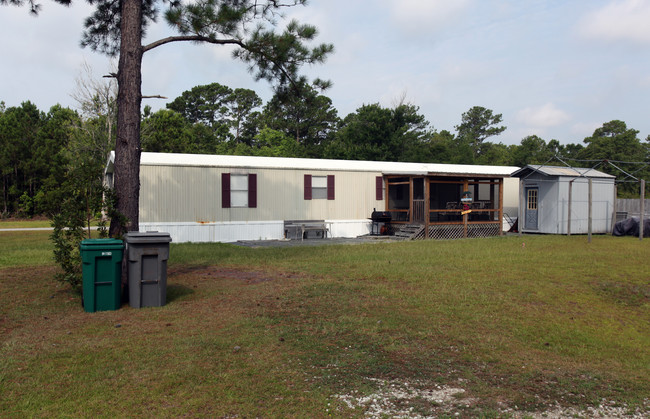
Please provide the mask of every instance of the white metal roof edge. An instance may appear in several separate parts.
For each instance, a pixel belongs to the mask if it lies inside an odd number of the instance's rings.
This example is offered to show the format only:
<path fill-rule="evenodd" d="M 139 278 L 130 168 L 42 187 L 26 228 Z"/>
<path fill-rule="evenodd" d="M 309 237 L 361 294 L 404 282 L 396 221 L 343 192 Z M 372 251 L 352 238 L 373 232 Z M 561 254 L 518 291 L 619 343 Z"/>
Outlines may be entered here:
<path fill-rule="evenodd" d="M 386 162 L 351 160 L 312 159 L 300 158 L 274 157 L 218 155 L 144 152 L 141 155 L 141 165 L 150 166 L 184 166 L 207 167 L 227 167 L 277 169 L 365 171 L 378 172 L 384 174 L 418 174 L 425 175 L 431 173 L 460 174 L 507 176 L 520 168 L 518 167 L 508 166 L 462 165 L 430 163 Z M 114 160 L 114 152 L 111 152 L 111 160 Z"/>
<path fill-rule="evenodd" d="M 615 178 L 617 177 L 591 168 L 578 168 L 562 166 L 529 165 L 528 165 L 512 173 L 512 177 L 519 177 L 516 175 L 523 173 L 527 170 L 543 174 L 548 176 L 569 177 L 604 178 Z"/>

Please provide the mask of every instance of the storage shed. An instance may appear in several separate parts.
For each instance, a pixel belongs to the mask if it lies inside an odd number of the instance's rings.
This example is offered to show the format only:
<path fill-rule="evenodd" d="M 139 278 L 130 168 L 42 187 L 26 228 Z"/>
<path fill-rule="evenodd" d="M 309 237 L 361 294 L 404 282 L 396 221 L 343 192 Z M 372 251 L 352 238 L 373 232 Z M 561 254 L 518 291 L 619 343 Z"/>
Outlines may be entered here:
<path fill-rule="evenodd" d="M 585 234 L 589 232 L 589 221 L 591 212 L 592 233 L 608 233 L 612 231 L 615 206 L 615 177 L 594 169 L 536 165 L 529 165 L 512 173 L 513 177 L 520 178 L 520 205 L 518 223 L 522 232 L 533 233 L 564 234 Z"/>
<path fill-rule="evenodd" d="M 500 234 L 504 211 L 514 215 L 518 206 L 518 181 L 509 177 L 516 167 L 358 161 L 219 155 L 202 155 L 144 152 L 141 156 L 140 181 L 140 231 L 168 231 L 174 242 L 232 242 L 240 240 L 285 239 L 287 221 L 318 220 L 325 226 L 323 233 L 329 237 L 354 237 L 372 233 L 371 214 L 376 210 L 390 212 L 393 221 L 391 225 L 415 225 L 427 232 L 444 227 L 452 227 L 466 237 L 480 234 L 467 234 L 476 231 L 488 235 Z M 471 191 L 476 198 L 474 213 L 462 217 L 458 204 L 463 191 Z M 107 183 L 111 184 L 114 156 L 112 152 L 105 171 Z"/>

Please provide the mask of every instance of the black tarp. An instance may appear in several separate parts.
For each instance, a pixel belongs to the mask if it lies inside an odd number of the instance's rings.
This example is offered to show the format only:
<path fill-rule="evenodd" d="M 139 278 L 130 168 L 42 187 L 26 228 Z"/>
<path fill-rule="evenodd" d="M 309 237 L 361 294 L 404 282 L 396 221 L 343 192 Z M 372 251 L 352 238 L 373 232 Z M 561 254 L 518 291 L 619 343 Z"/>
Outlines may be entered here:
<path fill-rule="evenodd" d="M 640 224 L 640 217 L 632 217 L 615 223 L 613 233 L 614 236 L 624 236 L 629 235 L 637 237 L 639 236 Z M 650 218 L 644 218 L 644 232 L 643 236 L 649 238 L 650 238 Z"/>

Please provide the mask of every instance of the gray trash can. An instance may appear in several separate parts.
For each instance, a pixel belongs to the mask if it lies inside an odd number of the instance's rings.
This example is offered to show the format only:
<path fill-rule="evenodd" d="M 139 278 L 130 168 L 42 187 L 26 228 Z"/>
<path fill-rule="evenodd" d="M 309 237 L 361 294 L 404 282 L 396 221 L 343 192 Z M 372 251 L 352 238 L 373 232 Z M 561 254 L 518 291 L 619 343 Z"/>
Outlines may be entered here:
<path fill-rule="evenodd" d="M 130 232 L 125 235 L 126 250 L 129 299 L 129 305 L 134 308 L 162 306 L 166 304 L 167 262 L 169 255 L 169 244 L 171 240 L 169 233 L 155 232 Z"/>

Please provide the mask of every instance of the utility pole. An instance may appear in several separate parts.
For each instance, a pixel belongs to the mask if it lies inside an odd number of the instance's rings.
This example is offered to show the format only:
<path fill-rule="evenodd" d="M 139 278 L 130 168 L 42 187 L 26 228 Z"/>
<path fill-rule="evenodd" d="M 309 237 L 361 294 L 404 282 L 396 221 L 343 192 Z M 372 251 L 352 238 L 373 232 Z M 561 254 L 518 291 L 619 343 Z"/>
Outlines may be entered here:
<path fill-rule="evenodd" d="M 592 184 L 592 180 L 593 179 L 589 178 L 589 218 L 587 222 L 587 229 L 589 232 L 588 236 L 589 236 L 588 242 L 591 243 L 591 229 L 593 217 L 592 215 L 593 203 Z"/>
<path fill-rule="evenodd" d="M 575 178 L 569 182 L 568 193 L 568 206 L 567 213 L 568 211 L 567 226 L 567 235 L 570 236 L 571 234 L 571 227 L 572 221 L 571 223 L 572 213 L 572 195 L 573 183 L 575 180 Z"/>
<path fill-rule="evenodd" d="M 524 204 L 525 206 L 524 199 L 524 180 L 520 178 L 519 187 L 520 196 L 519 201 L 519 209 L 518 222 L 517 220 L 518 226 L 518 234 L 521 238 L 522 234 L 522 230 L 524 225 Z"/>
<path fill-rule="evenodd" d="M 613 233 L 613 232 L 617 218 L 616 216 L 618 211 L 618 205 L 617 190 L 618 188 L 616 183 L 614 183 L 614 193 L 613 202 L 614 202 L 612 215 L 610 232 Z"/>
<path fill-rule="evenodd" d="M 645 180 L 641 178 L 640 183 L 640 224 L 639 239 L 643 241 L 644 233 L 644 226 L 645 204 Z"/>

